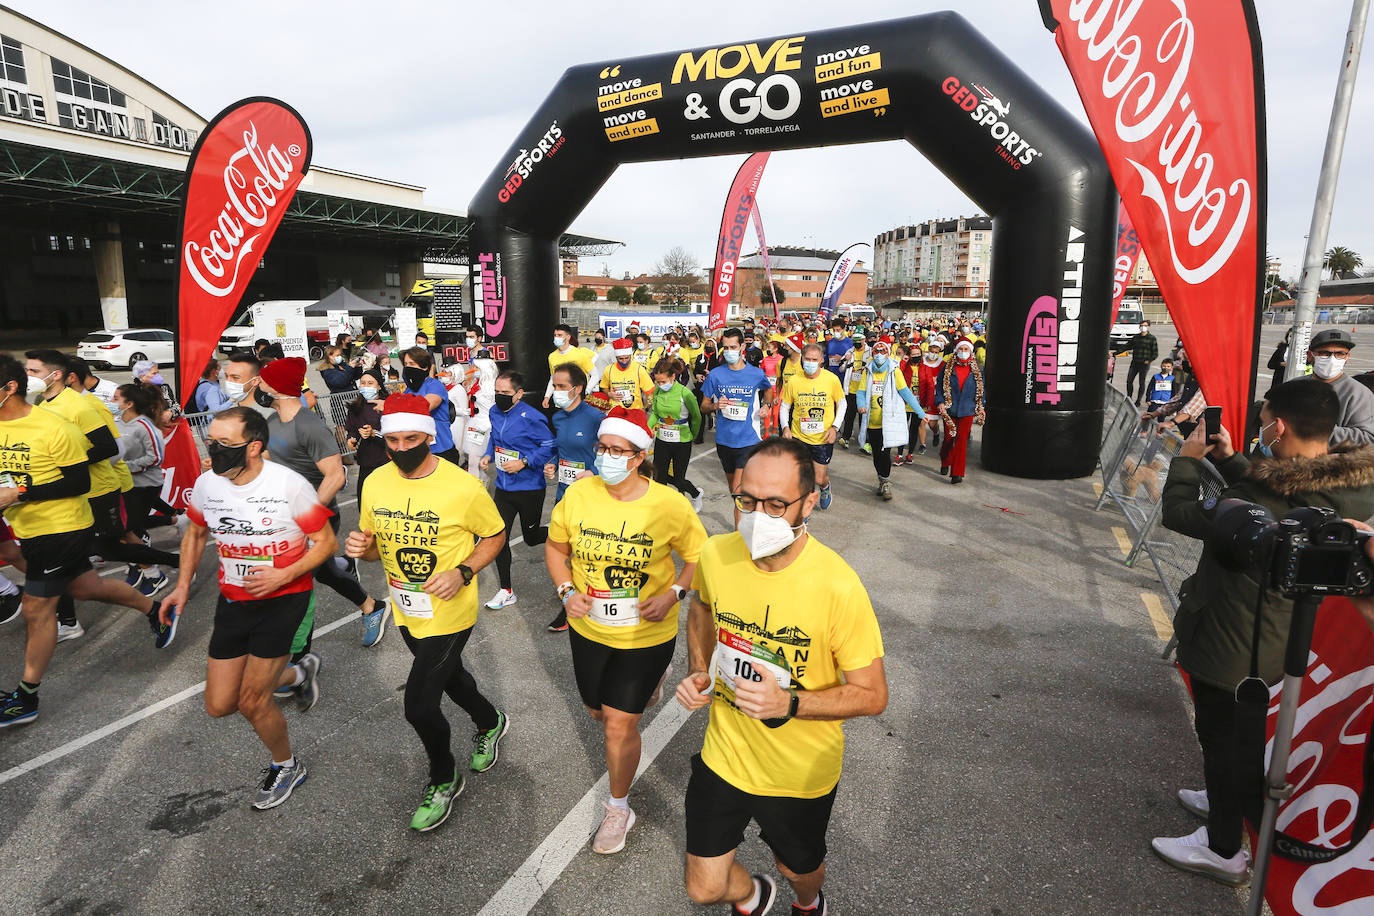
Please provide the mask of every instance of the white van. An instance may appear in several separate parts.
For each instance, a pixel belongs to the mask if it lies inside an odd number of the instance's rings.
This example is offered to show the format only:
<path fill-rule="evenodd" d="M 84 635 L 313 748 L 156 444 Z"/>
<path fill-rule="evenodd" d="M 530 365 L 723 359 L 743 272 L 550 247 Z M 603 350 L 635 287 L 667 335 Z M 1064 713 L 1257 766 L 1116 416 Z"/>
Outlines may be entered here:
<path fill-rule="evenodd" d="M 872 306 L 864 304 L 839 305 L 836 312 L 836 317 L 843 318 L 848 322 L 870 324 L 874 323 L 879 319 L 876 311 Z"/>
<path fill-rule="evenodd" d="M 218 345 L 220 352 L 225 355 L 239 349 L 251 349 L 257 337 L 254 328 L 252 308 L 250 305 L 240 317 L 221 334 Z M 332 343 L 329 338 L 327 316 L 305 316 L 310 358 L 314 362 L 323 358 L 324 347 Z M 265 304 L 309 307 L 315 304 L 315 300 L 264 300 Z"/>
<path fill-rule="evenodd" d="M 1140 324 L 1144 319 L 1142 308 L 1138 299 L 1123 299 L 1122 304 L 1118 311 L 1116 321 L 1111 328 L 1110 337 L 1111 352 L 1118 353 L 1123 351 L 1140 331 Z"/>

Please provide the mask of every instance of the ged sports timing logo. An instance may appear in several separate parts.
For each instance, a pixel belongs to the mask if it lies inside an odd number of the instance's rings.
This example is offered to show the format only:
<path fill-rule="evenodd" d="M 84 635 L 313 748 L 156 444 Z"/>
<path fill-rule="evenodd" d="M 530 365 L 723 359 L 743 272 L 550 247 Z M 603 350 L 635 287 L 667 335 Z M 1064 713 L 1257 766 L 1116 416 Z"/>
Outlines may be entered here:
<path fill-rule="evenodd" d="M 1012 104 L 1004 101 L 987 88 L 979 85 L 965 85 L 957 77 L 949 76 L 942 83 L 943 92 L 950 97 L 951 101 L 970 114 L 971 119 L 987 129 L 990 135 L 998 143 L 997 154 L 1015 170 L 1028 165 L 1043 154 L 1011 126 L 1008 120 Z"/>
<path fill-rule="evenodd" d="M 498 199 L 503 203 L 508 202 L 523 183 L 532 173 L 536 166 L 546 158 L 551 157 L 563 146 L 565 139 L 556 119 L 531 149 L 521 148 L 506 171 L 504 184 L 498 193 Z"/>

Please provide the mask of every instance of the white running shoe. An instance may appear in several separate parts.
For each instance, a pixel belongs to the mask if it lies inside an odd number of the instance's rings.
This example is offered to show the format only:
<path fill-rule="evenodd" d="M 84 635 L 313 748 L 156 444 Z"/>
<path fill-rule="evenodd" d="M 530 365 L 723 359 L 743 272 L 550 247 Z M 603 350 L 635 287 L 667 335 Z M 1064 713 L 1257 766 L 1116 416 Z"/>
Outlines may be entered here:
<path fill-rule="evenodd" d="M 698 514 L 702 511 L 703 505 L 703 495 L 702 491 L 698 490 L 697 494 L 691 498 L 691 503 L 693 508 Z"/>
<path fill-rule="evenodd" d="M 615 854 L 624 848 L 627 833 L 637 820 L 633 810 L 628 807 L 620 808 L 607 802 L 603 802 L 606 812 L 594 839 L 592 849 L 596 854 Z"/>
<path fill-rule="evenodd" d="M 499 590 L 493 598 L 486 602 L 485 607 L 490 610 L 498 610 L 507 607 L 516 603 L 516 597 L 513 590 L 503 588 Z"/>
<path fill-rule="evenodd" d="M 1203 826 L 1193 833 L 1182 837 L 1157 837 L 1151 840 L 1152 849 L 1160 858 L 1179 869 L 1201 875 L 1231 886 L 1241 886 L 1249 882 L 1249 858 L 1243 850 L 1228 858 L 1223 858 L 1209 848 L 1207 827 Z"/>
<path fill-rule="evenodd" d="M 1200 790 L 1180 789 L 1177 794 L 1178 801 L 1182 807 L 1190 813 L 1204 820 L 1208 819 L 1210 812 L 1209 800 L 1206 790 Z"/>
<path fill-rule="evenodd" d="M 59 622 L 58 627 L 57 643 L 82 637 L 85 633 L 83 626 L 78 622 L 70 627 Z"/>

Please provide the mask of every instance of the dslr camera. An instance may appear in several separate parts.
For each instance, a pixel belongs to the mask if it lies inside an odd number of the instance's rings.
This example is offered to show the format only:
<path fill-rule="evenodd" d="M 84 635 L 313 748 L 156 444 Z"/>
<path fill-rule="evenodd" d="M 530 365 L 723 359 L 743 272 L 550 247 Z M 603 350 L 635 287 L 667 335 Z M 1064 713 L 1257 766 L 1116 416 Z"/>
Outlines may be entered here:
<path fill-rule="evenodd" d="M 1364 551 L 1371 534 L 1344 521 L 1333 509 L 1322 507 L 1296 508 L 1278 519 L 1265 507 L 1238 499 L 1210 499 L 1203 506 L 1215 509 L 1212 534 L 1207 539 L 1221 565 L 1232 571 L 1252 573 L 1260 582 L 1292 599 L 1335 596 L 1362 597 L 1374 594 L 1374 568 Z"/>

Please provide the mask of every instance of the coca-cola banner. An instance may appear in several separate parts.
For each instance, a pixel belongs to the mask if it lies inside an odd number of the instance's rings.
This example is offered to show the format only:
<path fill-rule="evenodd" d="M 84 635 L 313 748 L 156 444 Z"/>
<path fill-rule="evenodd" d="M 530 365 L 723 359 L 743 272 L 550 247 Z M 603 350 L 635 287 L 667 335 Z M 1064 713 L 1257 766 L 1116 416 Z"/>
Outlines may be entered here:
<path fill-rule="evenodd" d="M 1113 287 L 1112 322 L 1114 325 L 1127 288 L 1138 263 L 1141 247 L 1128 211 L 1122 206 L 1118 215 L 1117 252 L 1113 267 Z"/>
<path fill-rule="evenodd" d="M 1374 791 L 1374 786 L 1365 785 L 1365 760 L 1370 751 L 1367 743 L 1374 714 L 1374 636 L 1358 611 L 1346 599 L 1327 599 L 1318 614 L 1293 737 L 1288 780 L 1296 788 L 1292 797 L 1281 805 L 1276 826 L 1281 834 L 1268 876 L 1266 897 L 1275 916 L 1320 916 L 1374 912 L 1374 834 L 1352 835 L 1361 793 Z M 1329 861 L 1312 864 L 1286 857 L 1284 851 L 1298 845 L 1293 840 L 1324 849 L 1338 849 L 1353 843 L 1354 847 Z M 1279 706 L 1277 688 L 1271 702 L 1268 732 L 1271 743 Z"/>
<path fill-rule="evenodd" d="M 1266 198 L 1264 104 L 1259 34 L 1252 2 L 1242 0 L 1039 0 L 1047 24 L 1054 32 L 1114 178 L 1209 403 L 1224 407 L 1223 419 L 1234 439 L 1240 441 L 1252 399 L 1261 302 Z"/>
<path fill-rule="evenodd" d="M 190 494 L 201 472 L 201 459 L 197 449 L 194 436 L 186 419 L 182 418 L 177 421 L 170 431 L 164 434 L 164 459 L 162 465 L 164 472 L 164 480 L 161 493 L 162 499 L 177 509 L 188 508 Z"/>
<path fill-rule="evenodd" d="M 288 105 L 270 98 L 249 98 L 233 104 L 216 116 L 201 134 L 187 168 L 179 247 L 177 360 L 180 398 L 185 404 L 225 328 L 237 310 L 247 286 L 309 165 L 312 153 L 310 132 L 298 113 Z"/>
<path fill-rule="evenodd" d="M 732 184 L 724 206 L 712 276 L 711 301 L 709 316 L 709 330 L 714 331 L 724 328 L 729 302 L 733 294 L 737 269 L 744 238 L 748 229 L 758 187 L 770 153 L 761 152 L 750 155 L 741 166 Z"/>
<path fill-rule="evenodd" d="M 831 319 L 848 279 L 859 261 L 861 249 L 871 247 L 866 243 L 857 243 L 850 246 L 837 258 L 829 274 L 821 303 L 818 310 L 818 315 L 822 321 L 827 322 Z"/>

